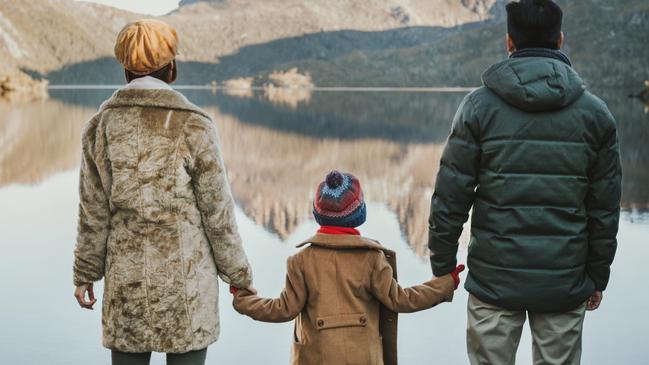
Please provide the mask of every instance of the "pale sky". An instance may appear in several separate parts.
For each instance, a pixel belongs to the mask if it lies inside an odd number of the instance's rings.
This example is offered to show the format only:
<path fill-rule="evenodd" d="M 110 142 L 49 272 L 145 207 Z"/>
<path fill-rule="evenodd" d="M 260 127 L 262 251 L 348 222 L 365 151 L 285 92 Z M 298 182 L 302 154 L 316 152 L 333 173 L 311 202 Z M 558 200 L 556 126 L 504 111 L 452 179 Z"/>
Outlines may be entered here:
<path fill-rule="evenodd" d="M 122 9 L 143 14 L 154 15 L 163 15 L 177 8 L 178 6 L 179 0 L 75 0 L 78 1 L 93 2 L 111 6 Z"/>

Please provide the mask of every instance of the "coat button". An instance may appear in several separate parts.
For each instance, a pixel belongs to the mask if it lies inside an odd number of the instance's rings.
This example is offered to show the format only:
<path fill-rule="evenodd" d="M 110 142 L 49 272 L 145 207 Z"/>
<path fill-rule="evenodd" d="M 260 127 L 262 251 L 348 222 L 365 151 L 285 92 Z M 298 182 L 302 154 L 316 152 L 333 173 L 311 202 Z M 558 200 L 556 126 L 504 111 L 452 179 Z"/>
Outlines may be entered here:
<path fill-rule="evenodd" d="M 361 324 L 364 324 L 362 325 L 366 324 L 367 320 L 366 317 L 363 316 L 359 318 L 361 319 L 359 320 Z"/>
<path fill-rule="evenodd" d="M 324 325 L 324 321 L 322 320 L 318 320 L 317 322 L 317 326 L 319 327 L 323 327 Z"/>

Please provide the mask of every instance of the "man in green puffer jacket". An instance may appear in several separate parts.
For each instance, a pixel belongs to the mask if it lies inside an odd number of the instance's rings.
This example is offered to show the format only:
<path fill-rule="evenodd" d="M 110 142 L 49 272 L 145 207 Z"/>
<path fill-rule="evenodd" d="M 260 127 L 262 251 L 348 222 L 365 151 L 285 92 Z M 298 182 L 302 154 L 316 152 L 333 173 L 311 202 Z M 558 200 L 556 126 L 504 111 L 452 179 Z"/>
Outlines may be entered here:
<path fill-rule="evenodd" d="M 567 56 L 560 51 L 563 41 L 561 8 L 550 0 L 523 0 L 507 4 L 509 59 L 493 65 L 483 75 L 484 86 L 469 94 L 459 107 L 441 162 L 431 206 L 429 243 L 433 271 L 436 276 L 448 274 L 455 269 L 459 237 L 472 205 L 471 238 L 468 249 L 469 272 L 465 287 L 469 293 L 467 343 L 471 364 L 514 365 L 516 349 L 528 313 L 533 340 L 534 364 L 579 364 L 581 355 L 581 334 L 585 310 L 593 310 L 598 307 L 609 279 L 610 267 L 616 250 L 621 188 L 621 172 L 616 123 L 604 102 L 585 90 L 583 81 L 573 69 Z"/>

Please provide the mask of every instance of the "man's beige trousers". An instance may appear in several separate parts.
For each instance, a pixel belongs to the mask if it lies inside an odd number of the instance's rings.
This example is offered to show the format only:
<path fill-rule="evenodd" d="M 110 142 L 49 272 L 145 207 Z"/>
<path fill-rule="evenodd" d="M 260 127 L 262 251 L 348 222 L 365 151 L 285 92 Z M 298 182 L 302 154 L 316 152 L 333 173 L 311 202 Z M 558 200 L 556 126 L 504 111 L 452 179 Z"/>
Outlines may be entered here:
<path fill-rule="evenodd" d="M 467 349 L 471 365 L 514 365 L 517 351 L 523 327 L 528 315 L 533 341 L 533 365 L 580 365 L 582 337 L 582 331 L 585 314 L 585 303 L 572 311 L 560 313 L 535 313 L 523 311 L 510 311 L 481 301 L 470 294 L 468 304 Z"/>

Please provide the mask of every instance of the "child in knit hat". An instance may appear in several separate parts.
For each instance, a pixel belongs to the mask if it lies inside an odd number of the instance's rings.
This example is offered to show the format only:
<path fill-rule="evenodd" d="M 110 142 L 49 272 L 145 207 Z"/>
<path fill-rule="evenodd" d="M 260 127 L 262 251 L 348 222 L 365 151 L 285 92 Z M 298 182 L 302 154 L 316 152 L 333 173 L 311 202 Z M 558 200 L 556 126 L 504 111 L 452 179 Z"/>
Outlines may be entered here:
<path fill-rule="evenodd" d="M 362 236 L 356 228 L 364 223 L 366 218 L 366 208 L 359 180 L 350 174 L 332 171 L 317 188 L 313 205 L 313 216 L 321 226 L 315 235 L 297 246 L 305 248 L 287 259 L 286 285 L 279 298 L 272 299 L 262 298 L 246 290 L 230 288 L 234 295 L 234 306 L 237 311 L 259 321 L 272 322 L 285 322 L 296 319 L 290 364 L 323 365 L 356 364 L 396 364 L 397 313 L 414 312 L 430 308 L 444 301 L 451 301 L 454 289 L 459 286 L 459 274 L 464 268 L 462 264 L 451 274 L 408 288 L 403 288 L 396 282 L 395 253 L 383 247 L 379 242 Z"/>

